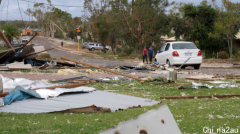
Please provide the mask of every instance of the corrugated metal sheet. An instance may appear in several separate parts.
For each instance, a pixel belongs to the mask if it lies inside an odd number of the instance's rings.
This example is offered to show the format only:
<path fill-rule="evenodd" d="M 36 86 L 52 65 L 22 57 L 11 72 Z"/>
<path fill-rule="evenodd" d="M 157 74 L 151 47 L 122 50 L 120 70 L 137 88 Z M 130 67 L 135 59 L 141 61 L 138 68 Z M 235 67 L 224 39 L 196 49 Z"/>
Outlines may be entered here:
<path fill-rule="evenodd" d="M 125 109 L 129 107 L 141 105 L 142 106 L 148 106 L 159 103 L 157 101 L 153 101 L 143 98 L 136 97 L 125 95 L 118 94 L 101 91 L 93 91 L 95 92 L 85 93 L 80 93 L 64 94 L 58 97 L 54 98 L 50 98 L 46 100 L 34 98 L 26 99 L 28 100 L 19 101 L 15 102 L 10 105 L 4 106 L 5 107 L 0 107 L 0 112 L 24 113 L 44 113 L 51 112 L 60 111 L 73 108 L 79 108 L 94 105 L 98 107 L 107 107 L 111 109 L 111 111 L 114 111 L 120 109 L 118 108 Z"/>
<path fill-rule="evenodd" d="M 100 133 L 101 134 L 181 134 L 181 132 L 171 113 L 166 103 L 165 105 L 159 107 L 132 119 L 120 124 L 117 126 Z"/>

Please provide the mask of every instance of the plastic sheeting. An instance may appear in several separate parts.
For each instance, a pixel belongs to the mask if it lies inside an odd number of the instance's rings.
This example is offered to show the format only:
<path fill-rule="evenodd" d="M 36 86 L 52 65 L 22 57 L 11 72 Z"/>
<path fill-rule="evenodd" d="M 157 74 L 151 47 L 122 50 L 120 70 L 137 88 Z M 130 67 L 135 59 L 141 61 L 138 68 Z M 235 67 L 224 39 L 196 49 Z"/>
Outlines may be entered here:
<path fill-rule="evenodd" d="M 210 88 L 208 89 L 215 88 L 228 88 L 226 87 L 231 88 L 236 88 L 239 87 L 235 84 L 222 84 L 218 86 L 213 86 L 203 83 L 199 82 L 201 83 L 196 83 L 192 82 L 192 88 L 198 89 L 199 87 Z"/>
<path fill-rule="evenodd" d="M 35 91 L 42 97 L 40 98 L 44 98 L 46 99 L 50 97 L 56 97 L 64 93 L 77 92 L 79 92 L 86 93 L 95 91 L 97 89 L 90 87 L 78 87 L 69 89 L 63 88 L 56 88 L 55 90 L 43 89 L 39 89 Z"/>
<path fill-rule="evenodd" d="M 3 92 L 11 92 L 15 87 L 19 85 L 20 86 L 25 89 L 30 89 L 28 88 L 32 89 L 35 88 L 46 87 L 55 86 L 55 84 L 51 84 L 45 81 L 38 80 L 34 81 L 29 80 L 24 78 L 18 78 L 12 79 L 5 77 L 4 77 L 0 74 L 1 79 L 2 77 L 3 87 Z"/>
<path fill-rule="evenodd" d="M 31 90 L 29 89 L 27 90 L 21 87 L 22 86 L 17 86 L 15 89 L 6 96 L 3 98 L 4 104 L 5 105 L 10 105 L 12 102 L 17 101 L 23 100 L 27 99 L 31 97 L 41 98 L 41 97 L 38 93 L 37 94 L 35 90 Z"/>

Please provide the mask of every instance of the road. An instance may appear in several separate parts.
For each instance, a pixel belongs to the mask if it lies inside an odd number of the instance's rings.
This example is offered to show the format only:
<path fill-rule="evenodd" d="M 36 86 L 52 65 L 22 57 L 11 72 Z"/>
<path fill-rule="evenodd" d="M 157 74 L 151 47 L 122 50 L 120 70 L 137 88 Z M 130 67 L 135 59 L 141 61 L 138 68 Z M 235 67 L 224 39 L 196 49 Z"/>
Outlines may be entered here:
<path fill-rule="evenodd" d="M 122 65 L 133 66 L 135 66 L 139 64 L 137 63 L 130 62 L 112 61 L 100 59 L 94 59 L 87 57 L 86 57 L 79 55 L 73 54 L 69 52 L 57 49 L 54 49 L 47 52 L 51 55 L 52 58 L 60 59 L 61 57 L 65 57 L 67 58 L 76 60 L 87 63 L 99 66 L 106 67 L 110 68 Z M 36 45 L 40 45 L 45 47 L 45 49 L 48 49 L 52 47 L 57 46 L 45 38 L 40 37 L 36 37 L 31 41 Z"/>
<path fill-rule="evenodd" d="M 83 62 L 99 66 L 110 68 L 122 65 L 133 66 L 135 66 L 139 63 L 134 62 L 130 62 L 112 61 L 100 59 L 93 59 L 88 57 L 84 57 L 80 55 L 73 54 L 69 52 L 60 50 L 58 49 L 54 49 L 47 52 L 52 56 L 50 57 L 60 59 L 61 57 L 65 57 Z M 210 68 L 202 68 L 198 70 L 185 70 L 188 71 L 191 73 L 193 73 L 200 74 L 198 73 L 207 74 L 214 74 L 212 75 L 221 74 L 231 74 L 240 75 L 240 70 L 238 69 L 228 69 L 220 68 L 222 69 Z M 45 47 L 45 49 L 48 49 L 55 46 L 59 46 L 61 44 L 57 45 L 51 42 L 45 38 L 41 37 L 36 37 L 33 39 L 33 43 L 36 45 L 41 45 Z"/>

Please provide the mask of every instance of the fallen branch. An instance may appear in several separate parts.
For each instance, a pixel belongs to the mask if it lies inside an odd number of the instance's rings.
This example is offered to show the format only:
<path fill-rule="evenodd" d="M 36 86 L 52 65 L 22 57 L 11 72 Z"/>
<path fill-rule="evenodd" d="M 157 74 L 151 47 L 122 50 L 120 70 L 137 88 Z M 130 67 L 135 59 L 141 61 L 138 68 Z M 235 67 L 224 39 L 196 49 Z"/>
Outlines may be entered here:
<path fill-rule="evenodd" d="M 228 98 L 233 97 L 240 97 L 240 94 L 233 94 L 229 95 L 207 95 L 193 96 L 172 96 L 160 97 L 160 99 L 187 99 L 202 98 L 226 98 L 230 97 Z"/>
<path fill-rule="evenodd" d="M 7 45 L 16 53 L 15 50 L 7 39 L 5 35 L 3 33 L 1 29 L 0 30 L 0 36 Z"/>
<path fill-rule="evenodd" d="M 89 64 L 85 63 L 70 59 L 62 57 L 60 58 L 66 60 L 70 61 L 84 65 L 99 69 L 109 72 L 120 75 L 134 79 L 141 81 L 144 81 L 142 79 L 138 78 L 125 74 L 120 73 L 118 72 L 103 68 Z"/>

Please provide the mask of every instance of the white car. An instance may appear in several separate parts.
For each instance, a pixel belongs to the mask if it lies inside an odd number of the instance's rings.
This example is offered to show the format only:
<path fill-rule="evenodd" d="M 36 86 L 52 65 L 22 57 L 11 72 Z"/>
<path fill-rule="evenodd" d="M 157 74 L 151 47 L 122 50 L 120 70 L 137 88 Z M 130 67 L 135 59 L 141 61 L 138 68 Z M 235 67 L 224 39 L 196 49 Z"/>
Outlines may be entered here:
<path fill-rule="evenodd" d="M 160 65 L 164 64 L 168 64 L 170 66 L 179 66 L 183 64 L 189 57 L 191 57 L 184 65 L 182 68 L 185 68 L 185 66 L 194 66 L 195 69 L 199 69 L 201 65 L 202 61 L 202 51 L 197 48 L 192 42 L 184 42 L 178 41 L 176 42 L 168 42 L 164 44 L 160 50 L 161 51 L 157 51 L 157 53 L 155 57 L 155 61 L 159 63 Z"/>

